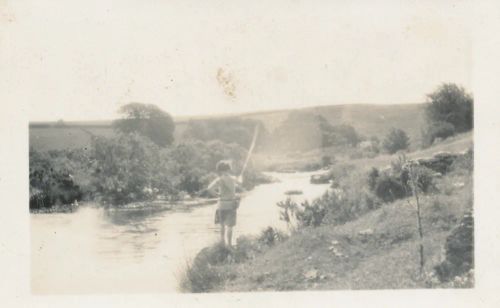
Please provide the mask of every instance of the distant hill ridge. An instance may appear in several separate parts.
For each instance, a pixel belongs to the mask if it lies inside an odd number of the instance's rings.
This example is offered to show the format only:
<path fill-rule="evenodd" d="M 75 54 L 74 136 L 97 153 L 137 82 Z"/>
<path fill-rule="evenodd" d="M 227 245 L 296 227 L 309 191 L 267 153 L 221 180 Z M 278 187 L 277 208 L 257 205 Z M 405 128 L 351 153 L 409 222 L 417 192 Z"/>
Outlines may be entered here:
<path fill-rule="evenodd" d="M 366 136 L 376 135 L 380 137 L 392 127 L 397 127 L 405 130 L 412 139 L 419 138 L 422 125 L 425 103 L 413 104 L 376 105 L 364 104 L 335 105 L 325 106 L 318 106 L 295 109 L 274 110 L 235 114 L 199 116 L 189 116 L 173 117 L 176 124 L 176 137 L 179 141 L 189 120 L 221 119 L 231 117 L 238 117 L 262 121 L 267 130 L 271 132 L 275 129 L 293 112 L 305 112 L 317 115 L 321 115 L 332 124 L 350 124 L 360 133 Z M 100 120 L 95 121 L 71 121 L 29 122 L 30 145 L 39 150 L 61 149 L 65 148 L 84 147 L 90 143 L 90 134 L 108 136 L 113 135 L 112 120 Z"/>

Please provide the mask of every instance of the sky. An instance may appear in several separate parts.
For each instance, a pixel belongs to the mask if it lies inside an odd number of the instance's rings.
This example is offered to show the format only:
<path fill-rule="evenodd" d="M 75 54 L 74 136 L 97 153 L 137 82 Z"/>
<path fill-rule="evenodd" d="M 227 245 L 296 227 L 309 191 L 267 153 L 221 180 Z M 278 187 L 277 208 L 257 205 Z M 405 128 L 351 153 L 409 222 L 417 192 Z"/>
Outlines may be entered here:
<path fill-rule="evenodd" d="M 116 118 L 118 107 L 130 102 L 154 104 L 175 116 L 234 113 L 324 105 L 359 103 L 374 104 L 398 104 L 424 102 L 427 95 L 443 82 L 455 82 L 472 92 L 472 37 L 467 23 L 472 1 L 239 1 L 185 1 L 103 0 L 71 1 L 0 0 L 0 99 L 24 107 L 30 121 L 69 120 L 100 120 Z"/>

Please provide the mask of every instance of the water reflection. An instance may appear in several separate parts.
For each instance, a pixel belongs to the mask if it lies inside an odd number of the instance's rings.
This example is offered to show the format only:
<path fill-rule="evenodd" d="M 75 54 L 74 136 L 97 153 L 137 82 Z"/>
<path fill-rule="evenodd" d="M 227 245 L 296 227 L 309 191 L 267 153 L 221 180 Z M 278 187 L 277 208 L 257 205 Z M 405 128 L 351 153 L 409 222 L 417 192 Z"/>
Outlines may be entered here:
<path fill-rule="evenodd" d="M 178 278 L 188 261 L 202 248 L 218 240 L 218 230 L 212 221 L 216 205 L 207 205 L 189 210 L 169 211 L 151 208 L 107 210 L 100 208 L 81 208 L 77 213 L 63 214 L 31 215 L 32 251 L 32 290 L 36 293 L 156 292 L 176 292 L 178 284 Z M 284 192 L 291 189 L 301 189 L 305 194 L 292 197 L 297 201 L 318 196 L 326 189 L 327 185 L 309 185 L 309 174 L 272 174 L 282 180 L 278 183 L 258 186 L 243 198 L 238 213 L 238 222 L 235 232 L 235 238 L 241 235 L 256 234 L 269 225 L 281 227 L 286 226 L 279 219 L 279 208 L 273 205 L 285 198 Z"/>

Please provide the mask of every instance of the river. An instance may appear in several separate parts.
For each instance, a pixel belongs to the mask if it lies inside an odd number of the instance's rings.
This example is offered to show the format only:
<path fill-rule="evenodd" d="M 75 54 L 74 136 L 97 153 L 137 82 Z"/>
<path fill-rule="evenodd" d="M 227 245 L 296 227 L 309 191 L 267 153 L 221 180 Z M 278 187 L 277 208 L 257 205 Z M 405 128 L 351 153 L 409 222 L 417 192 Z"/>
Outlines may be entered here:
<path fill-rule="evenodd" d="M 61 214 L 31 214 L 31 289 L 34 294 L 126 293 L 145 293 L 178 292 L 179 280 L 188 261 L 193 259 L 197 252 L 219 239 L 218 228 L 213 222 L 215 205 L 205 205 L 186 210 L 155 211 L 150 209 L 132 210 L 106 210 L 102 208 L 81 206 L 75 213 Z M 238 220 L 234 236 L 235 240 L 239 235 L 256 235 L 268 226 L 284 229 L 286 224 L 278 219 L 280 208 L 275 203 L 286 199 L 285 191 L 293 189 L 301 190 L 304 194 L 291 196 L 297 202 L 320 196 L 327 189 L 328 185 L 313 185 L 308 182 L 312 173 L 267 173 L 281 181 L 275 183 L 260 185 L 249 192 L 242 199 L 238 213 Z"/>

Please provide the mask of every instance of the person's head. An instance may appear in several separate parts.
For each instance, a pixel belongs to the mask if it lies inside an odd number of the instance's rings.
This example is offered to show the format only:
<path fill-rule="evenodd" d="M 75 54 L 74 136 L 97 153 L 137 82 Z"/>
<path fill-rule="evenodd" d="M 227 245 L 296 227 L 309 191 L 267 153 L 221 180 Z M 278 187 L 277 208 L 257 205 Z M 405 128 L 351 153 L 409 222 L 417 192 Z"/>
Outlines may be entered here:
<path fill-rule="evenodd" d="M 217 173 L 221 174 L 225 174 L 230 172 L 231 170 L 231 165 L 229 161 L 226 161 L 222 160 L 224 161 L 219 161 L 216 165 L 216 169 Z"/>

